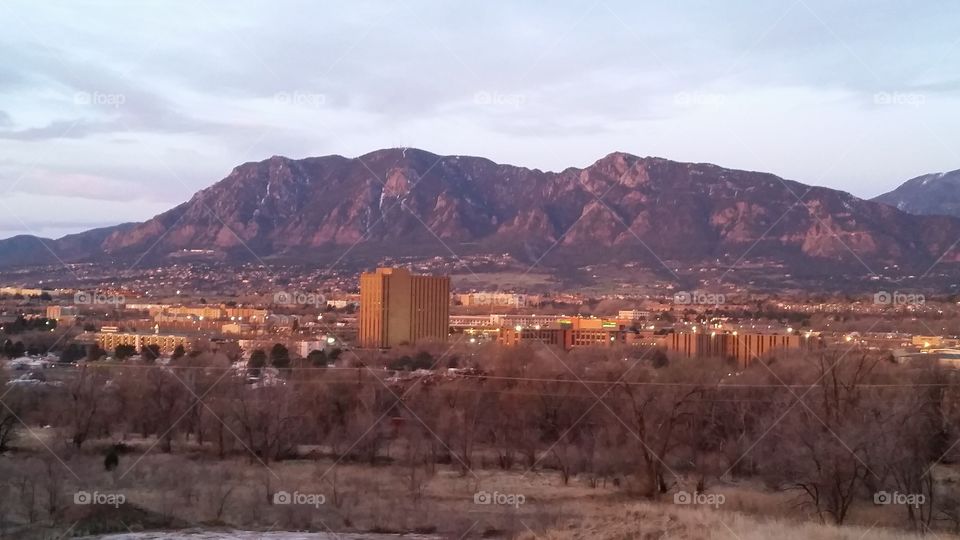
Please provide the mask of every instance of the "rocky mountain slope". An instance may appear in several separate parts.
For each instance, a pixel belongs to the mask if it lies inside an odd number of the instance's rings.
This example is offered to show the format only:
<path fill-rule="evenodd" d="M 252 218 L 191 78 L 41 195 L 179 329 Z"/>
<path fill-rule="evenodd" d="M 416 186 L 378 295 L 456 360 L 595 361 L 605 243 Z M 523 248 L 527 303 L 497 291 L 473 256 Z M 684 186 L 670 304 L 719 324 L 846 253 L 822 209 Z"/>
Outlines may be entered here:
<path fill-rule="evenodd" d="M 277 157 L 236 167 L 225 179 L 197 193 L 188 201 L 141 224 L 91 232 L 42 243 L 23 237 L 0 241 L 0 264 L 24 264 L 53 259 L 47 247 L 64 260 L 104 257 L 137 258 L 147 251 L 153 260 L 190 250 L 210 250 L 225 257 L 264 259 L 282 257 L 319 260 L 339 257 L 349 248 L 373 253 L 443 255 L 482 252 L 510 252 L 531 263 L 550 251 L 540 264 L 584 264 L 631 260 L 657 267 L 659 260 L 690 262 L 720 260 L 730 263 L 764 257 L 810 268 L 809 261 L 841 265 L 926 263 L 938 259 L 960 236 L 960 220 L 947 217 L 910 215 L 888 205 L 862 200 L 840 191 L 806 185 L 767 174 L 614 152 L 585 168 L 550 172 L 498 164 L 480 157 L 436 155 L 417 149 L 386 149 L 351 159 L 336 155 L 298 160 Z M 952 251 L 942 260 L 955 261 L 959 253 Z"/>
<path fill-rule="evenodd" d="M 960 170 L 955 170 L 950 172 L 930 174 L 911 179 L 892 191 L 874 198 L 873 201 L 888 204 L 908 213 L 922 215 L 944 215 L 960 217 Z"/>

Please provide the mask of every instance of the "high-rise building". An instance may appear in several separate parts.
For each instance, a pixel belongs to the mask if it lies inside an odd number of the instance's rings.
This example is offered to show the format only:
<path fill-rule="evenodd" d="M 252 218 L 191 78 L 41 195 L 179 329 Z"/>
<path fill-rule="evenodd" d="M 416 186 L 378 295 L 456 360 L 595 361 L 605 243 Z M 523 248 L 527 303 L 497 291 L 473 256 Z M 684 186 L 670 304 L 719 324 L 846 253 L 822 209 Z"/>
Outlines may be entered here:
<path fill-rule="evenodd" d="M 450 277 L 412 275 L 408 270 L 396 268 L 378 268 L 374 273 L 362 273 L 360 280 L 359 345 L 365 348 L 385 348 L 427 340 L 446 341 L 449 331 Z"/>

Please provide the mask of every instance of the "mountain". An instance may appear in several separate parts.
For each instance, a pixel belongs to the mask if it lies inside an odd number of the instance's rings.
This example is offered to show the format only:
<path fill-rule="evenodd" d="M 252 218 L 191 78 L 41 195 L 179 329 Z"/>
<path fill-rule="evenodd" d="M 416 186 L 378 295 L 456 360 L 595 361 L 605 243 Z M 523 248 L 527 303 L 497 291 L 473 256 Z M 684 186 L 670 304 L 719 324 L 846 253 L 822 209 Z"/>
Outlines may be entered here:
<path fill-rule="evenodd" d="M 104 242 L 111 234 L 120 234 L 132 228 L 137 224 L 127 223 L 115 226 L 94 229 L 80 233 L 68 235 L 56 240 L 29 235 L 20 235 L 0 241 L 0 267 L 9 266 L 23 266 L 42 265 L 96 259 L 101 254 Z"/>
<path fill-rule="evenodd" d="M 924 175 L 909 180 L 894 190 L 872 199 L 874 201 L 888 204 L 908 213 L 922 215 L 944 215 L 960 217 L 960 169 L 949 172 Z"/>
<path fill-rule="evenodd" d="M 863 269 L 864 264 L 928 265 L 944 254 L 960 236 L 960 220 L 938 216 L 914 216 L 884 204 L 862 200 L 844 192 L 802 184 L 765 173 L 728 169 L 710 164 L 685 163 L 613 152 L 587 167 L 551 172 L 499 164 L 480 157 L 440 156 L 416 149 L 385 149 L 351 159 L 336 155 L 295 160 L 278 156 L 238 166 L 223 180 L 195 194 L 190 200 L 143 223 L 90 232 L 41 243 L 22 237 L 0 241 L 0 264 L 31 264 L 55 261 L 49 250 L 65 261 L 104 258 L 159 261 L 201 249 L 225 258 L 262 260 L 274 258 L 332 262 L 345 255 L 439 255 L 508 252 L 527 262 L 550 266 L 633 261 L 660 269 L 660 261 L 695 262 L 719 260 L 730 265 L 763 257 L 787 263 L 788 269 L 829 272 L 837 264 Z M 951 252 L 941 260 L 956 261 L 959 253 Z"/>

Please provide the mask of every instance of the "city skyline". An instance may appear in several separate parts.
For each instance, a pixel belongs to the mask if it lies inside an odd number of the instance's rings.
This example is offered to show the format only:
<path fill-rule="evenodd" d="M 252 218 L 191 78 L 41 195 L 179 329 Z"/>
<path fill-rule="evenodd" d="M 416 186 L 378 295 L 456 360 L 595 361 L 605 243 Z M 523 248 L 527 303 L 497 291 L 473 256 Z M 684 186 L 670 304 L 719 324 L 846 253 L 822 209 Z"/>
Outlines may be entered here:
<path fill-rule="evenodd" d="M 548 170 L 585 166 L 613 151 L 774 173 L 785 178 L 873 197 L 921 174 L 960 169 L 960 159 L 946 142 L 957 113 L 956 37 L 950 24 L 957 7 L 936 2 L 917 3 L 905 12 L 891 2 L 838 6 L 823 2 L 799 1 L 793 4 L 728 8 L 699 3 L 681 6 L 633 5 L 620 2 L 564 3 L 545 13 L 535 7 L 504 4 L 454 8 L 430 1 L 386 7 L 364 2 L 346 8 L 324 5 L 272 10 L 247 2 L 213 18 L 207 5 L 113 9 L 108 2 L 79 5 L 6 3 L 0 9 L 14 24 L 2 39 L 10 52 L 0 77 L 0 149 L 0 192 L 3 198 L 0 238 L 22 233 L 52 236 L 152 217 L 226 176 L 234 166 L 278 154 L 298 158 L 331 154 L 357 156 L 379 148 L 409 146 L 441 154 L 485 156 L 498 162 Z M 53 221 L 24 209 L 57 208 Z"/>

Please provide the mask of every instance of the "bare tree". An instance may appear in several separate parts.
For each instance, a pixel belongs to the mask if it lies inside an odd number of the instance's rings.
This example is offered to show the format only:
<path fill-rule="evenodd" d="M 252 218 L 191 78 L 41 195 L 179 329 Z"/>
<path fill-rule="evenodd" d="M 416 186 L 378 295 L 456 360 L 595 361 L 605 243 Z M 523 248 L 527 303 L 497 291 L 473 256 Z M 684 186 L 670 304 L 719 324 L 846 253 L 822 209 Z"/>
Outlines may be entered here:
<path fill-rule="evenodd" d="M 15 441 L 17 435 L 17 431 L 20 427 L 20 420 L 28 410 L 27 395 L 22 389 L 13 388 L 6 391 L 6 393 L 3 397 L 3 402 L 0 406 L 0 453 L 7 451 L 11 443 Z"/>
<path fill-rule="evenodd" d="M 775 427 L 775 433 L 764 441 L 766 449 L 764 456 L 768 478 L 777 483 L 800 492 L 822 521 L 830 520 L 842 525 L 868 474 L 877 482 L 882 478 L 868 466 L 869 449 L 873 443 L 875 431 L 867 419 L 864 386 L 879 361 L 864 354 L 856 358 L 823 354 L 817 359 L 816 371 L 806 377 L 815 376 L 812 387 L 796 397 L 800 400 Z M 779 375 L 778 380 L 785 382 Z"/>
<path fill-rule="evenodd" d="M 106 422 L 107 413 L 111 394 L 107 386 L 108 377 L 105 371 L 82 364 L 67 388 L 67 394 L 68 402 L 63 405 L 62 413 L 65 418 L 64 423 L 72 443 L 78 450 L 91 435 L 101 429 Z"/>
<path fill-rule="evenodd" d="M 611 371 L 608 377 L 614 376 L 615 385 L 610 394 L 610 409 L 613 414 L 612 422 L 620 423 L 625 432 L 627 441 L 641 458 L 642 475 L 646 482 L 645 496 L 656 497 L 668 491 L 667 474 L 674 474 L 668 463 L 683 441 L 682 433 L 695 423 L 697 408 L 697 400 L 703 396 L 708 386 L 716 383 L 699 372 L 696 365 L 673 361 L 668 367 L 658 369 L 644 365 L 624 367 Z"/>

